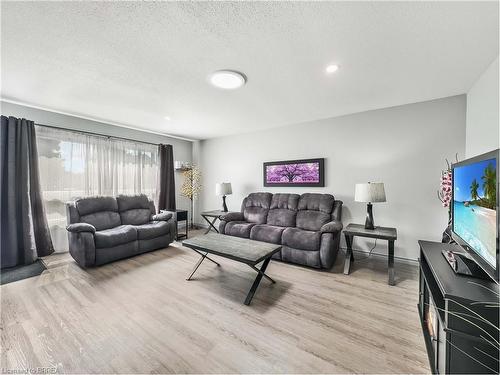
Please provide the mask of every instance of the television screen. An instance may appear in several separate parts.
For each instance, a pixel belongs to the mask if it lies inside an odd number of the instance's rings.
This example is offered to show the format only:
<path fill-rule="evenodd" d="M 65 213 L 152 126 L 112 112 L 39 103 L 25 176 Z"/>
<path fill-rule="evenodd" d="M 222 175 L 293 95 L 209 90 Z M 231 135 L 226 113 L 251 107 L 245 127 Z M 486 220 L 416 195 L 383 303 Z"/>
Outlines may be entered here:
<path fill-rule="evenodd" d="M 497 229 L 497 214 L 496 209 L 497 189 L 497 158 L 492 158 L 454 167 L 453 172 L 453 230 L 468 246 L 475 253 L 495 270 L 497 262 L 496 255 Z"/>

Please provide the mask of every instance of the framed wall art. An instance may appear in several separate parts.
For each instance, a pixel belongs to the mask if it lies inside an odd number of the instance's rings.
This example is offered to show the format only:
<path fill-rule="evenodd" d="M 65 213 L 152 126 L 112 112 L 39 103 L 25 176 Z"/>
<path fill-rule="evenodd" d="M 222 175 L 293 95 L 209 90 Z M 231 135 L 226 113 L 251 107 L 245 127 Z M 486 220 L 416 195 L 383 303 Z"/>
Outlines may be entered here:
<path fill-rule="evenodd" d="M 319 158 L 317 159 L 310 159 L 267 162 L 263 163 L 263 182 L 265 187 L 276 187 L 280 186 L 287 187 L 324 187 L 324 158 Z"/>

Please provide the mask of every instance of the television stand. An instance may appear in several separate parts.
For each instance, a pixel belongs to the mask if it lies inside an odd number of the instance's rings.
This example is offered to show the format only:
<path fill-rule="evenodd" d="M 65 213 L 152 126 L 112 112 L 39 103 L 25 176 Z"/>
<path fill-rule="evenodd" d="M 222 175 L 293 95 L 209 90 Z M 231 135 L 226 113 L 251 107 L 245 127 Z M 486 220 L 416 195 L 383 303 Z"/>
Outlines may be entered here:
<path fill-rule="evenodd" d="M 443 251 L 461 252 L 458 245 L 426 241 L 419 241 L 420 249 L 419 268 L 419 300 L 418 309 L 425 343 L 432 372 L 442 374 L 499 374 L 499 343 L 499 285 L 491 280 L 477 279 L 454 272 L 443 255 Z"/>
<path fill-rule="evenodd" d="M 444 257 L 452 269 L 456 274 L 466 275 L 472 277 L 486 280 L 490 280 L 490 278 L 486 272 L 472 259 L 468 255 L 462 251 L 446 249 L 441 250 Z"/>

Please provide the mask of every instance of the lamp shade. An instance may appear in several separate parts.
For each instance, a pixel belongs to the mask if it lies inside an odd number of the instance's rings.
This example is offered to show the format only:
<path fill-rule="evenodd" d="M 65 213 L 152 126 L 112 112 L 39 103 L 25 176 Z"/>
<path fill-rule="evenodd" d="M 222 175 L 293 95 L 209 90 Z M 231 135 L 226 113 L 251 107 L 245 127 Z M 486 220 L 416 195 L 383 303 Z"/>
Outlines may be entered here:
<path fill-rule="evenodd" d="M 369 202 L 373 203 L 380 202 L 386 202 L 386 198 L 385 191 L 383 183 L 367 183 L 355 184 L 355 195 L 354 200 L 357 202 Z"/>
<path fill-rule="evenodd" d="M 231 183 L 217 183 L 216 186 L 216 195 L 219 196 L 223 196 L 232 194 L 232 190 Z"/>

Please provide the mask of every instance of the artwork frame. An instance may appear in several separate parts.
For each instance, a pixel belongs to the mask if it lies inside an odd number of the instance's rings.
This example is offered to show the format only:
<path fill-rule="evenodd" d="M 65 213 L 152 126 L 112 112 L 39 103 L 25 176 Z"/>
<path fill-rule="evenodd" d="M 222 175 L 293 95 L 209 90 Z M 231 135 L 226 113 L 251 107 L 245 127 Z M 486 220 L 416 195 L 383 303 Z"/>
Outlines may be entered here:
<path fill-rule="evenodd" d="M 280 161 L 264 162 L 263 165 L 263 185 L 266 187 L 325 187 L 324 162 L 325 158 L 315 158 L 313 159 L 304 159 Z M 303 167 L 306 168 L 312 169 L 313 176 L 308 177 L 312 179 L 311 182 L 306 182 L 299 179 L 295 182 L 287 181 L 276 181 L 277 176 L 272 175 L 273 171 L 269 167 L 274 167 L 283 166 L 284 168 L 291 165 L 308 165 Z M 310 165 L 310 164 L 317 164 L 317 168 Z M 314 175 L 316 173 L 318 174 L 317 179 Z M 298 175 L 293 178 L 299 177 Z"/>

